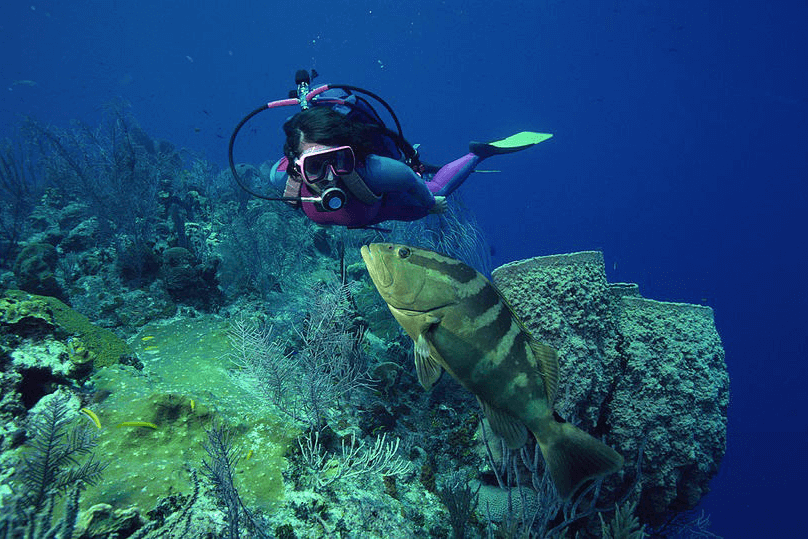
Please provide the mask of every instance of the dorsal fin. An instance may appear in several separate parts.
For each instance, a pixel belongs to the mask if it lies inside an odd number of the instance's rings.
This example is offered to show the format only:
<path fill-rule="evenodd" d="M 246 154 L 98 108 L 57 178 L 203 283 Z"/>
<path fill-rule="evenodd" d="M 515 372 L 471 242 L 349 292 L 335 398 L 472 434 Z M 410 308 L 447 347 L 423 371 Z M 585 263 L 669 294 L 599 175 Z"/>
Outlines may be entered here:
<path fill-rule="evenodd" d="M 531 337 L 530 342 L 530 346 L 534 353 L 537 361 L 537 368 L 543 379 L 547 396 L 548 404 L 552 407 L 556 397 L 558 389 L 559 370 L 558 366 L 557 351 L 553 348 L 547 345 L 540 343 Z"/>
<path fill-rule="evenodd" d="M 514 449 L 522 447 L 527 442 L 527 430 L 524 424 L 519 420 L 514 418 L 510 415 L 502 412 L 492 407 L 478 398 L 478 400 L 488 421 L 494 433 L 503 438 L 509 448 Z"/>
<path fill-rule="evenodd" d="M 529 344 L 536 358 L 536 366 L 544 382 L 548 403 L 552 408 L 558 389 L 559 370 L 558 366 L 557 351 L 551 347 L 538 342 L 530 333 L 503 294 L 495 287 L 497 293 L 503 302 L 512 314 L 513 318 L 523 332 L 529 336 Z"/>

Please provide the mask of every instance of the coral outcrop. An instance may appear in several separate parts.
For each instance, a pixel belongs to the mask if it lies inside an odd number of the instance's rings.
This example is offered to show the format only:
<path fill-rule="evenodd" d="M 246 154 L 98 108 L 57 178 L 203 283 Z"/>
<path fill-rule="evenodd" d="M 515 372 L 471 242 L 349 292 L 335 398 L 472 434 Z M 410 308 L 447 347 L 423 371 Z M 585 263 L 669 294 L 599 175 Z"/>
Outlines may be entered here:
<path fill-rule="evenodd" d="M 33 406 L 40 397 L 51 392 L 60 385 L 75 385 L 86 380 L 93 369 L 124 362 L 133 362 L 131 347 L 110 331 L 91 324 L 87 318 L 55 298 L 30 294 L 17 290 L 6 290 L 0 298 L 0 365 L 5 366 L 0 376 L 9 391 L 19 395 L 26 408 Z"/>
<path fill-rule="evenodd" d="M 18 283 L 21 288 L 31 293 L 62 297 L 64 294 L 54 274 L 58 258 L 58 254 L 53 245 L 46 243 L 32 243 L 23 248 L 16 259 L 13 270 Z"/>
<path fill-rule="evenodd" d="M 173 247 L 168 249 L 163 253 L 162 274 L 166 291 L 177 301 L 181 301 L 202 308 L 208 308 L 216 295 L 216 264 L 212 263 L 207 267 L 197 262 L 193 254 L 189 250 L 182 247 Z"/>

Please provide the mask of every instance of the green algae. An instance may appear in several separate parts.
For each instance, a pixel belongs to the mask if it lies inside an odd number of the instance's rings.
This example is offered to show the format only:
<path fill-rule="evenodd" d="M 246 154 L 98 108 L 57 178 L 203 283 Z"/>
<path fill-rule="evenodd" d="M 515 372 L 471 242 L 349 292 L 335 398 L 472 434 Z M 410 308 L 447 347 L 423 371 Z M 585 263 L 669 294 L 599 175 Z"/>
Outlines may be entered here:
<path fill-rule="evenodd" d="M 150 510 L 161 496 L 190 491 L 190 469 L 201 469 L 203 459 L 210 460 L 204 448 L 212 421 L 224 422 L 232 432 L 239 459 L 236 467 L 235 484 L 246 504 L 268 510 L 284 498 L 283 470 L 286 466 L 285 455 L 299 431 L 276 416 L 258 400 L 234 384 L 228 374 L 230 344 L 228 336 L 229 325 L 218 317 L 206 316 L 147 325 L 132 341 L 132 348 L 145 365 L 142 371 L 120 365 L 100 370 L 93 378 L 100 401 L 89 407 L 99 416 L 102 426 L 99 432 L 97 454 L 111 461 L 102 483 L 87 490 L 83 497 L 88 503 L 108 503 L 119 509 L 135 504 L 145 510 Z M 152 422 L 157 428 L 118 426 L 121 422 Z"/>

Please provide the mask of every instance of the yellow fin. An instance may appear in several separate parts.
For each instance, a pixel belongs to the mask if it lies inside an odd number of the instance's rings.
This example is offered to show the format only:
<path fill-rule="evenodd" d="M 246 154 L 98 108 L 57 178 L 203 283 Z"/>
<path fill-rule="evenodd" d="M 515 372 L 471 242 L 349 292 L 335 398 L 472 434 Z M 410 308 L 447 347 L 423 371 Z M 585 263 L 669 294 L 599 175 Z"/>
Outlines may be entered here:
<path fill-rule="evenodd" d="M 510 415 L 500 411 L 492 407 L 478 398 L 478 400 L 488 421 L 493 432 L 504 439 L 509 448 L 516 449 L 523 446 L 527 440 L 527 430 L 523 423 L 519 420 L 514 418 Z"/>
<path fill-rule="evenodd" d="M 422 333 L 414 343 L 414 351 L 416 371 L 419 382 L 428 391 L 440 377 L 442 370 L 441 366 L 430 356 L 430 351 L 428 342 Z"/>
<path fill-rule="evenodd" d="M 520 147 L 537 144 L 546 140 L 552 137 L 553 134 L 524 131 L 508 137 L 488 144 L 500 148 L 509 148 Z"/>
<path fill-rule="evenodd" d="M 537 360 L 537 367 L 543 379 L 547 396 L 548 403 L 551 407 L 554 402 L 557 394 L 559 375 L 557 352 L 554 348 L 535 341 L 531 336 L 530 346 Z"/>
<path fill-rule="evenodd" d="M 80 411 L 86 415 L 92 420 L 96 427 L 100 429 L 101 427 L 100 421 L 97 415 L 91 410 L 87 408 L 81 408 Z"/>

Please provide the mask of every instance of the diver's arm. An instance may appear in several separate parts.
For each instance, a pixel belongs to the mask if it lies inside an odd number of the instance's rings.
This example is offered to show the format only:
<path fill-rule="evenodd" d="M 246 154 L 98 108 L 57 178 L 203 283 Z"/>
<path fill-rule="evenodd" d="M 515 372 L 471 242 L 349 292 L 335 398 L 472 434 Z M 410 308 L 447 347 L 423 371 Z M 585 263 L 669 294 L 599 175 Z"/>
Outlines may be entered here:
<path fill-rule="evenodd" d="M 435 203 L 435 198 L 426 186 L 422 178 L 415 173 L 408 165 L 394 159 L 376 155 L 368 155 L 363 166 L 358 168 L 358 171 L 370 189 L 376 193 L 402 192 L 408 194 L 426 209 L 431 208 Z"/>

